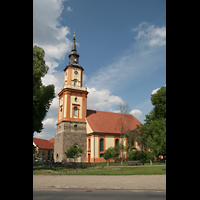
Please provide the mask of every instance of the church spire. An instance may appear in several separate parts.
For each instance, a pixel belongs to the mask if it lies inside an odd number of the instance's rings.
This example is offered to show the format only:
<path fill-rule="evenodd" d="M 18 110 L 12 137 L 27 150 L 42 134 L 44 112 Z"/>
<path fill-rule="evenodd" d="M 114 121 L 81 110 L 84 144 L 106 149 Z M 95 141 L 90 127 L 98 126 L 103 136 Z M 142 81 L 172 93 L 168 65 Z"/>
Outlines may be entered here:
<path fill-rule="evenodd" d="M 73 36 L 73 40 L 72 51 L 76 51 L 75 36 L 74 34 Z"/>
<path fill-rule="evenodd" d="M 69 64 L 73 62 L 78 63 L 78 59 L 79 55 L 77 51 L 76 50 L 75 35 L 73 35 L 73 40 L 72 49 L 68 56 L 69 58 Z"/>

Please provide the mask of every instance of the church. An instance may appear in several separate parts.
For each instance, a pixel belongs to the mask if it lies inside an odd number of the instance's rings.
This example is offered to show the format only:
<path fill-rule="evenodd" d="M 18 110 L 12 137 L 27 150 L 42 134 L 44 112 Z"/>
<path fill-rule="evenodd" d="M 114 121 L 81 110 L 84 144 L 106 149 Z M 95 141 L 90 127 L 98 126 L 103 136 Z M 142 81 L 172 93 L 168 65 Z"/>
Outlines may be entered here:
<path fill-rule="evenodd" d="M 103 162 L 107 161 L 103 157 L 104 153 L 109 147 L 113 147 L 122 142 L 125 146 L 127 142 L 126 137 L 121 142 L 121 120 L 124 119 L 124 128 L 127 130 L 131 130 L 135 129 L 137 125 L 142 124 L 133 115 L 93 110 L 87 110 L 87 97 L 88 93 L 87 88 L 82 86 L 83 78 L 83 67 L 79 65 L 79 55 L 76 49 L 75 36 L 74 34 L 72 49 L 68 56 L 69 58 L 69 63 L 64 70 L 64 85 L 58 94 L 59 98 L 58 115 L 57 125 L 54 144 L 54 162 L 73 162 L 74 160 L 66 157 L 65 153 L 71 145 L 81 147 L 84 151 L 81 157 L 77 158 L 74 162 Z M 141 148 L 136 141 L 131 145 L 133 150 L 139 149 Z M 127 153 L 123 151 L 123 158 L 127 159 Z M 119 157 L 122 157 L 122 153 Z"/>

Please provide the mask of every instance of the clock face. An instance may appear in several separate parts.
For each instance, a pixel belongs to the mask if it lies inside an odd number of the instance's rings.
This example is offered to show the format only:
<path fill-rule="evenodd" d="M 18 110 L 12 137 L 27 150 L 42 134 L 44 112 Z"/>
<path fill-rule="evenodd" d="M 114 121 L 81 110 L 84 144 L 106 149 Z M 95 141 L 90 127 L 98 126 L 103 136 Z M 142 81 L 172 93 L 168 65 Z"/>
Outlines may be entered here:
<path fill-rule="evenodd" d="M 78 71 L 73 72 L 77 75 L 78 73 Z"/>
<path fill-rule="evenodd" d="M 74 61 L 77 61 L 77 58 L 74 58 Z"/>

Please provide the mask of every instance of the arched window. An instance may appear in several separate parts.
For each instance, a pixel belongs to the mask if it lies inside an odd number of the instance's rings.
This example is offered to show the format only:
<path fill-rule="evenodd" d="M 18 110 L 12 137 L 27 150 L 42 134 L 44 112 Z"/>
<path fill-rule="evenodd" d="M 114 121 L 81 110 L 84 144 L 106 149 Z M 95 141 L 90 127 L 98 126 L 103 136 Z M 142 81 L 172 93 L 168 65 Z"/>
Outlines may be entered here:
<path fill-rule="evenodd" d="M 77 86 L 77 81 L 75 79 L 74 84 L 74 86 Z"/>
<path fill-rule="evenodd" d="M 104 139 L 102 137 L 100 140 L 100 151 L 104 151 Z"/>
<path fill-rule="evenodd" d="M 119 139 L 116 139 L 115 141 L 115 145 L 119 145 Z"/>
<path fill-rule="evenodd" d="M 77 107 L 74 107 L 74 116 L 77 116 L 78 115 L 78 111 Z"/>
<path fill-rule="evenodd" d="M 89 150 L 90 148 L 90 138 L 88 141 L 89 145 Z"/>

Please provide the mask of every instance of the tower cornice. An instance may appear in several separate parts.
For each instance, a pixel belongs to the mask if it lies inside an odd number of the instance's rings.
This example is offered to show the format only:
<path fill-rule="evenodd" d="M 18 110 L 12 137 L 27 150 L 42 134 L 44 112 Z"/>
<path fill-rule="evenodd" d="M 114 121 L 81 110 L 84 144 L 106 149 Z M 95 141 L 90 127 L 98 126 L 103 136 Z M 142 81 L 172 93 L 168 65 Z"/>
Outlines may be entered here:
<path fill-rule="evenodd" d="M 72 64 L 67 65 L 63 71 L 64 71 L 69 67 L 74 67 L 82 69 L 84 71 L 83 67 L 78 64 L 74 63 L 70 63 Z"/>
<path fill-rule="evenodd" d="M 65 86 L 59 91 L 58 96 L 60 96 L 64 93 L 77 93 L 86 95 L 90 92 L 88 92 L 86 87 L 78 87 L 80 88 L 76 87 L 72 88 L 74 86 L 68 85 Z"/>

